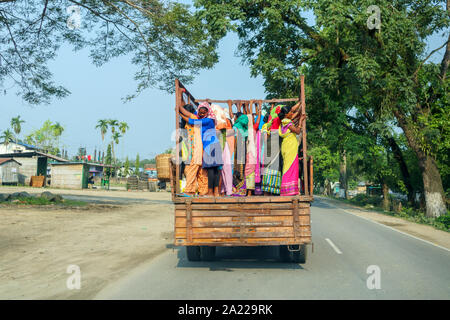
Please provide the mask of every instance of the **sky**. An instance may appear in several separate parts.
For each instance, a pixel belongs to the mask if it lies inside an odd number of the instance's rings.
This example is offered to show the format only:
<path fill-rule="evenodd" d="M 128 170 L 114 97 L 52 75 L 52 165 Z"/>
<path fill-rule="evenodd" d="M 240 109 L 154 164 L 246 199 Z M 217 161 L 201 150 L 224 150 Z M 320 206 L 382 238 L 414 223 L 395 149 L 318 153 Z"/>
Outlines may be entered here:
<path fill-rule="evenodd" d="M 54 82 L 64 86 L 72 93 L 68 97 L 60 100 L 54 98 L 49 105 L 30 106 L 15 94 L 14 88 L 1 88 L 0 95 L 0 132 L 9 127 L 10 119 L 19 115 L 26 121 L 22 126 L 21 138 L 42 126 L 47 119 L 61 123 L 65 129 L 61 137 L 62 147 L 68 150 L 69 156 L 75 155 L 80 147 L 86 147 L 88 154 L 94 154 L 94 150 L 105 150 L 109 139 L 102 142 L 100 132 L 95 127 L 99 119 L 114 119 L 127 122 L 130 128 L 115 148 L 116 157 L 122 159 L 129 158 L 133 160 L 138 152 L 141 159 L 150 159 L 163 152 L 173 145 L 171 138 L 175 126 L 174 119 L 175 98 L 173 94 L 150 88 L 130 102 L 123 103 L 122 98 L 134 92 L 137 84 L 133 78 L 135 67 L 131 63 L 130 56 L 124 56 L 113 60 L 101 67 L 97 67 L 91 64 L 88 50 L 73 52 L 70 47 L 62 47 L 56 59 L 49 64 L 51 70 L 54 74 Z M 262 99 L 266 95 L 261 77 L 251 78 L 249 67 L 241 64 L 241 59 L 235 55 L 239 38 L 234 34 L 229 34 L 221 42 L 219 48 L 219 62 L 213 69 L 201 71 L 187 88 L 197 98 L 224 99 Z M 434 35 L 429 42 L 429 52 L 443 44 L 442 35 Z M 439 62 L 443 55 L 443 50 L 435 54 L 431 61 Z M 5 95 L 2 90 L 7 89 Z"/>

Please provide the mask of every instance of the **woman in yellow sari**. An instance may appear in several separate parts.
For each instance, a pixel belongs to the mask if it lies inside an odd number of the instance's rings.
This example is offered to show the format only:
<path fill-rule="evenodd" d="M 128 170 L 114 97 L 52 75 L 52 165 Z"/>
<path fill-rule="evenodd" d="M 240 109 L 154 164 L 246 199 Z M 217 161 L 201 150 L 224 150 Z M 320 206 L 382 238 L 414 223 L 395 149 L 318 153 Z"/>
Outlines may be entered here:
<path fill-rule="evenodd" d="M 297 114 L 297 108 L 289 108 L 287 107 L 282 109 L 279 115 L 281 122 L 279 129 L 279 134 L 282 139 L 281 149 L 281 153 L 283 160 L 283 164 L 282 177 L 280 191 L 280 196 L 291 196 L 299 194 L 299 178 L 298 141 L 296 135 L 300 133 L 302 120 L 297 128 L 292 121 Z"/>

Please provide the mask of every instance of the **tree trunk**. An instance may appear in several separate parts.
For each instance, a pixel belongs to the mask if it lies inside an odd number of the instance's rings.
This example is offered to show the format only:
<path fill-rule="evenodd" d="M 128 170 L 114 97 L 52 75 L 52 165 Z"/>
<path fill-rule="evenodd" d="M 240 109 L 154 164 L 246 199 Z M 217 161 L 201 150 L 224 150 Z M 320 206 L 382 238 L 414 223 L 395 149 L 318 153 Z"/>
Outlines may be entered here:
<path fill-rule="evenodd" d="M 422 173 L 424 192 L 426 207 L 426 217 L 437 217 L 446 214 L 447 210 L 445 202 L 445 196 L 441 178 L 436 162 L 433 157 L 424 153 L 421 148 L 419 143 L 417 143 L 416 138 L 411 127 L 407 122 L 404 115 L 395 109 L 394 113 L 398 121 L 400 126 L 403 130 L 407 139 L 409 145 L 415 153 L 418 159 L 419 167 Z"/>
<path fill-rule="evenodd" d="M 382 182 L 383 200 L 383 210 L 386 211 L 390 211 L 389 191 L 388 185 L 387 184 L 384 178 Z"/>
<path fill-rule="evenodd" d="M 345 150 L 341 153 L 340 170 L 340 176 L 339 180 L 340 184 L 340 189 L 343 189 L 344 191 L 344 195 L 345 199 L 348 199 L 348 192 L 347 173 L 347 165 L 346 156 L 346 152 Z"/>
<path fill-rule="evenodd" d="M 424 190 L 426 206 L 426 215 L 429 217 L 438 217 L 447 213 L 445 201 L 445 197 L 442 183 L 441 176 L 437 167 L 436 161 L 430 156 L 426 155 L 419 160 L 419 165 L 422 170 L 422 177 L 424 186 Z"/>
<path fill-rule="evenodd" d="M 407 190 L 408 201 L 411 206 L 415 206 L 415 191 L 412 185 L 409 171 L 403 156 L 403 154 L 400 148 L 397 143 L 393 137 L 391 137 L 387 139 L 387 140 L 390 146 L 394 156 L 399 165 L 403 180 L 404 183 Z"/>

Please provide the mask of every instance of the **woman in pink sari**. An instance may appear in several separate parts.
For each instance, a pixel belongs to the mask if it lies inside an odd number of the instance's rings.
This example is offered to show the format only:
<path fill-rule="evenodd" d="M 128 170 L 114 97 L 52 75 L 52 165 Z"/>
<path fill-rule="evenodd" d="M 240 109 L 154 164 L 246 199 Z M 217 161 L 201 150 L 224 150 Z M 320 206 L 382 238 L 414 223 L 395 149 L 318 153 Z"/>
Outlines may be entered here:
<path fill-rule="evenodd" d="M 281 154 L 283 158 L 283 163 L 282 178 L 280 190 L 280 196 L 293 196 L 299 194 L 299 171 L 298 148 L 299 147 L 297 137 L 301 130 L 301 126 L 297 127 L 294 124 L 292 120 L 297 114 L 295 108 L 284 107 L 279 115 L 281 122 L 279 130 L 279 134 L 282 139 L 281 150 Z"/>

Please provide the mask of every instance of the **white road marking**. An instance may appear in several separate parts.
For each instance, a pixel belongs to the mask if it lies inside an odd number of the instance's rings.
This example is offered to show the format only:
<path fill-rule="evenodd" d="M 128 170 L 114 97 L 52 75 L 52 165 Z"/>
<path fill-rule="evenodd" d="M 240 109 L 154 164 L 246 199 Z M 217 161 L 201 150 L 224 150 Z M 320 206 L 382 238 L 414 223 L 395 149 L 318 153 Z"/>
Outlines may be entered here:
<path fill-rule="evenodd" d="M 342 253 L 339 249 L 330 239 L 327 238 L 325 239 L 335 251 L 338 254 L 342 254 Z"/>
<path fill-rule="evenodd" d="M 347 213 L 360 218 L 371 222 L 379 225 L 408 236 L 426 243 L 445 250 L 450 252 L 450 250 L 449 249 L 436 244 L 431 242 L 417 237 L 407 233 L 394 228 L 378 222 L 365 217 L 360 216 L 348 211 L 344 209 L 338 208 L 340 207 L 334 207 L 341 210 Z"/>
<path fill-rule="evenodd" d="M 448 248 L 443 247 L 434 243 L 417 237 L 407 233 L 394 228 L 383 224 L 365 217 L 363 217 L 353 213 L 346 210 L 327 203 L 330 207 L 341 210 L 346 213 L 371 222 L 384 227 L 392 230 L 402 234 L 413 238 L 434 246 L 445 250 L 449 252 L 450 252 Z M 321 200 L 325 202 L 327 201 L 323 199 L 318 198 Z"/>

